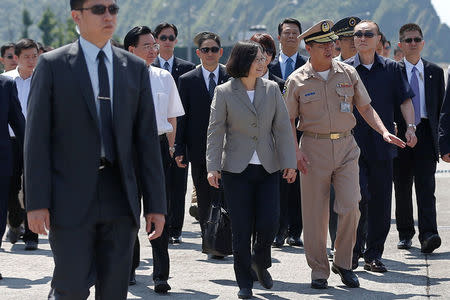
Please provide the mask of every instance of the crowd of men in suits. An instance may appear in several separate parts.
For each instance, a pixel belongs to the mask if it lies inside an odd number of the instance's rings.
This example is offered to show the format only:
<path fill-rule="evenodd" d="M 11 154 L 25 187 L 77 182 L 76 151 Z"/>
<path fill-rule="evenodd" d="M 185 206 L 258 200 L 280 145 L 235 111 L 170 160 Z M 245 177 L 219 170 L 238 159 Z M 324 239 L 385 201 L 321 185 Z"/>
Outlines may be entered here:
<path fill-rule="evenodd" d="M 0 238 L 4 233 L 8 217 L 9 225 L 7 240 L 14 244 L 22 237 L 27 251 L 38 248 L 38 234 L 46 234 L 50 229 L 50 243 L 56 258 L 50 297 L 57 299 L 85 299 L 93 283 L 101 299 L 125 299 L 128 284 L 136 284 L 135 271 L 139 264 L 139 244 L 137 236 L 142 197 L 147 231 L 153 247 L 155 292 L 165 293 L 170 289 L 168 244 L 182 244 L 182 231 L 189 164 L 197 196 L 200 227 L 203 233 L 211 203 L 217 192 L 208 182 L 205 157 L 210 108 L 215 88 L 230 78 L 219 61 L 223 53 L 220 35 L 209 31 L 201 32 L 193 38 L 201 64 L 197 66 L 174 55 L 179 30 L 174 24 L 162 23 L 153 28 L 138 26 L 130 30 L 124 40 L 123 50 L 110 45 L 119 7 L 111 0 L 71 0 L 72 17 L 80 30 L 80 39 L 71 44 L 49 52 L 38 59 L 43 50 L 31 38 L 1 46 L 1 57 L 5 72 L 0 78 L 0 152 Z M 358 268 L 358 259 L 364 258 L 364 269 L 374 272 L 386 272 L 387 268 L 381 260 L 390 222 L 393 182 L 395 192 L 397 229 L 399 234 L 398 249 L 410 249 L 415 231 L 411 188 L 415 184 L 418 210 L 419 238 L 422 252 L 431 253 L 442 244 L 437 230 L 434 174 L 439 157 L 450 163 L 450 109 L 449 88 L 445 89 L 443 69 L 420 56 L 425 43 L 421 28 L 416 24 L 405 24 L 399 31 L 399 46 L 405 57 L 398 62 L 382 57 L 379 44 L 385 49 L 386 42 L 376 38 L 382 34 L 377 23 L 347 16 L 329 29 L 337 35 L 335 58 L 354 67 L 368 92 L 373 106 L 390 132 L 407 139 L 409 147 L 397 150 L 387 143 L 362 121 L 361 116 L 355 111 L 357 123 L 353 133 L 361 151 L 359 160 L 361 199 L 359 206 L 361 215 L 353 250 L 352 269 Z M 301 22 L 289 17 L 279 23 L 278 30 L 279 52 L 269 67 L 269 79 L 282 84 L 309 60 L 299 52 L 302 31 Z M 302 246 L 302 216 L 310 212 L 302 210 L 298 175 L 296 182 L 281 188 L 280 224 L 272 247 Z M 337 227 L 333 189 L 331 185 L 329 231 L 332 242 L 329 255 L 332 259 Z M 23 193 L 26 216 L 19 200 L 20 189 Z M 109 251 L 109 256 L 95 256 L 101 251 Z M 212 260 L 223 258 L 209 255 Z M 298 141 L 302 133 L 297 131 Z"/>

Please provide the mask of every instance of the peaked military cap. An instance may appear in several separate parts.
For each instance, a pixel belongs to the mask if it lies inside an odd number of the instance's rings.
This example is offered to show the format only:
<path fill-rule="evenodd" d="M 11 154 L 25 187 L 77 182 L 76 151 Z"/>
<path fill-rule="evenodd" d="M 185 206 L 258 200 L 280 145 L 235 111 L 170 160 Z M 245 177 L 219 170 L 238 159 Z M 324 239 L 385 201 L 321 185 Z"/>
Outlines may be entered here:
<path fill-rule="evenodd" d="M 347 17 L 340 20 L 333 26 L 331 30 L 335 32 L 335 34 L 339 36 L 348 37 L 353 36 L 354 31 L 354 27 L 361 21 L 361 19 L 357 17 Z"/>
<path fill-rule="evenodd" d="M 331 20 L 322 20 L 308 29 L 297 37 L 300 39 L 304 39 L 305 43 L 312 42 L 321 43 L 325 43 L 332 42 L 338 39 L 338 37 L 331 29 L 334 25 Z"/>

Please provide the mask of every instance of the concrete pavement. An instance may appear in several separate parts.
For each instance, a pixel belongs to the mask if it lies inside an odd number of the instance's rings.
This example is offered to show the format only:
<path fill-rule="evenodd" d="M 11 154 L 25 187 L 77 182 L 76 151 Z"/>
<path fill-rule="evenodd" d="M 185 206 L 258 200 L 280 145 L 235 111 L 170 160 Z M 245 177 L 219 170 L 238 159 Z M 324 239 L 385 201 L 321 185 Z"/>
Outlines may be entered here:
<path fill-rule="evenodd" d="M 315 290 L 310 288 L 310 270 L 306 262 L 303 248 L 286 246 L 281 249 L 273 249 L 273 266 L 270 270 L 275 283 L 271 290 L 265 290 L 256 282 L 253 291 L 256 299 L 404 299 L 450 299 L 450 165 L 441 163 L 437 175 L 437 207 L 439 231 L 442 241 L 441 247 L 432 254 L 426 256 L 420 252 L 420 245 L 416 235 L 413 241 L 413 248 L 409 250 L 397 250 L 396 245 L 398 240 L 395 224 L 395 218 L 393 213 L 391 230 L 386 243 L 384 261 L 389 271 L 383 274 L 366 272 L 362 267 L 362 261 L 356 273 L 359 277 L 361 288 L 351 289 L 342 284 L 339 277 L 332 273 L 329 279 L 329 288 L 325 290 Z M 232 256 L 221 260 L 208 260 L 206 255 L 201 253 L 201 243 L 198 223 L 187 214 L 185 220 L 182 245 L 170 245 L 171 269 L 171 277 L 169 283 L 173 288 L 167 296 L 161 296 L 153 292 L 151 246 L 142 230 L 139 235 L 141 243 L 141 264 L 137 271 L 137 285 L 130 287 L 128 299 L 193 299 L 197 300 L 222 299 L 236 299 L 237 287 L 234 276 Z M 46 299 L 50 286 L 53 265 L 52 254 L 46 237 L 40 236 L 39 250 L 29 252 L 24 250 L 23 242 L 12 245 L 4 240 L 0 254 L 0 271 L 4 278 L 0 283 L 0 300 Z M 188 196 L 193 185 L 190 180 L 188 190 Z M 94 299 L 93 292 L 89 299 Z"/>

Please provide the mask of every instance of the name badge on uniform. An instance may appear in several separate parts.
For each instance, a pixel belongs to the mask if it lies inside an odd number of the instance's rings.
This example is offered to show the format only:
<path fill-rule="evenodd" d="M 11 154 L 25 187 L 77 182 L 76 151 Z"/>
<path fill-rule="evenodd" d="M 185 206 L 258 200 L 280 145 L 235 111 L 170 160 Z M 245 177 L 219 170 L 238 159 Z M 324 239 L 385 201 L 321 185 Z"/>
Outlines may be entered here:
<path fill-rule="evenodd" d="M 349 103 L 345 101 L 341 101 L 340 104 L 340 110 L 341 112 L 350 113 L 351 111 L 351 107 L 350 103 Z"/>

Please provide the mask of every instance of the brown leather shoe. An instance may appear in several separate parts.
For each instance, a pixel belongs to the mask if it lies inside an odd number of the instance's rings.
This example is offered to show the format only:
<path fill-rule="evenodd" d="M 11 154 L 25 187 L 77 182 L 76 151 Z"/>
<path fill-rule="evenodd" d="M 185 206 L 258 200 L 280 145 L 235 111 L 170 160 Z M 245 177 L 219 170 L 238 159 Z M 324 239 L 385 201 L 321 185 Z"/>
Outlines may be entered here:
<path fill-rule="evenodd" d="M 379 273 L 387 272 L 387 269 L 383 263 L 378 259 L 375 259 L 369 262 L 366 261 L 364 267 L 365 270 L 373 272 L 381 272 Z"/>

